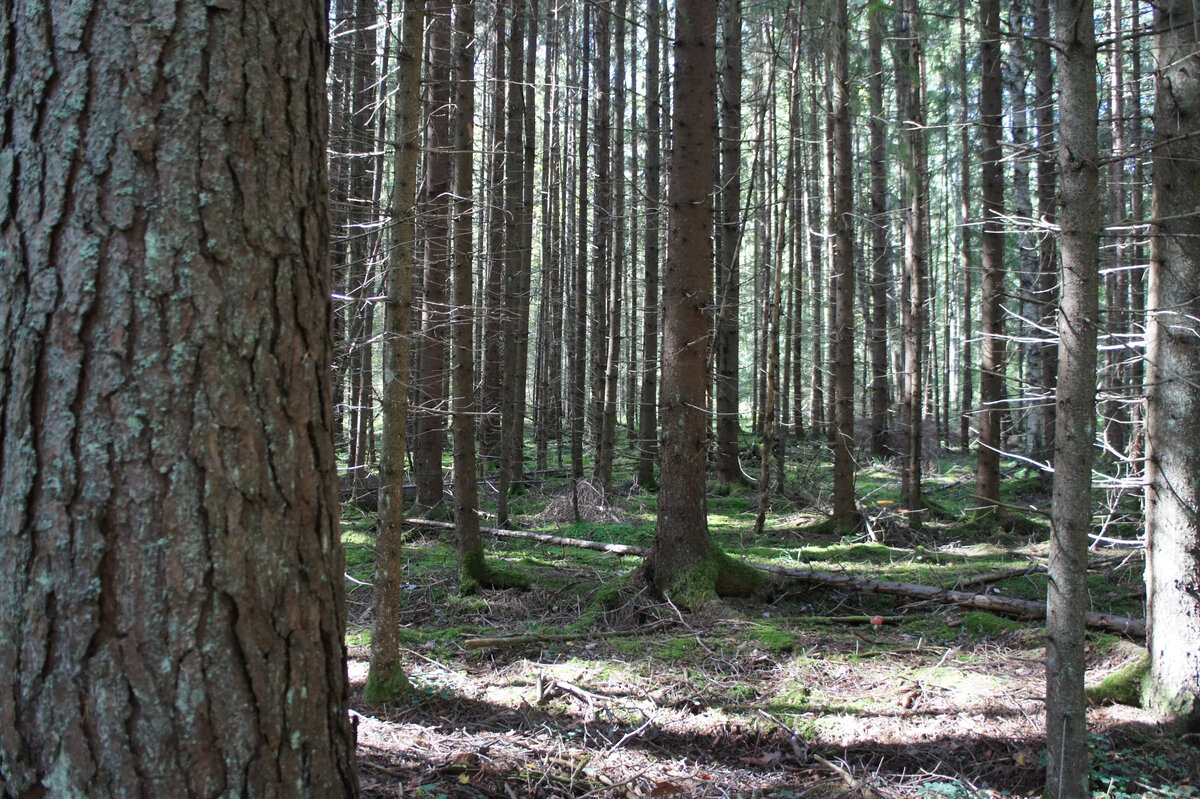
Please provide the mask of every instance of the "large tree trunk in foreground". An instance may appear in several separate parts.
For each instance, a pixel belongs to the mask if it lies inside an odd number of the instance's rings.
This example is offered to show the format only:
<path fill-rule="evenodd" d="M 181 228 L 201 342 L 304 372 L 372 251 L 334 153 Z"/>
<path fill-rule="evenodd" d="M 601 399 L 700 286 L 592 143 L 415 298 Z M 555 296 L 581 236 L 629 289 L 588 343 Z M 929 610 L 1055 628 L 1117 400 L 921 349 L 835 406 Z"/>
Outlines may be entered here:
<path fill-rule="evenodd" d="M 232 13 L 195 2 L 156 10 L 146 1 L 89 7 L 58 1 L 0 12 L 0 143 L 0 239 L 4 276 L 0 283 L 0 486 L 0 794 L 7 796 L 354 796 L 357 788 L 344 656 L 343 566 L 332 438 L 325 92 L 326 22 L 324 2 L 268 0 Z"/>
<path fill-rule="evenodd" d="M 1058 799 L 1087 795 L 1088 757 L 1084 673 L 1084 620 L 1088 607 L 1087 554 L 1092 515 L 1091 472 L 1094 458 L 1099 237 L 1096 50 L 1092 0 L 1057 0 L 1057 42 L 1062 49 L 1059 156 L 1062 190 L 1060 247 L 1062 263 L 1058 361 L 1061 370 L 1058 384 L 1055 437 L 1056 467 L 1053 477 L 1052 524 L 1047 604 L 1046 691 L 1047 764 L 1046 796 Z"/>
<path fill-rule="evenodd" d="M 673 117 L 673 154 L 669 181 L 668 256 L 663 277 L 664 321 L 661 480 L 657 529 L 653 551 L 646 562 L 646 573 L 656 589 L 688 605 L 699 604 L 715 593 L 740 593 L 745 586 L 735 583 L 733 562 L 716 548 L 708 532 L 705 473 L 708 432 L 706 358 L 710 324 L 706 314 L 712 298 L 713 160 L 716 70 L 715 65 L 716 4 L 709 0 L 679 0 L 676 5 L 675 74 L 676 113 Z"/>
<path fill-rule="evenodd" d="M 1200 142 L 1195 135 L 1200 124 L 1200 62 L 1194 5 L 1173 0 L 1160 5 L 1156 16 L 1158 81 L 1155 105 L 1155 129 L 1152 257 L 1149 284 L 1147 447 L 1147 551 L 1146 580 L 1150 626 L 1149 645 L 1152 667 L 1145 703 L 1165 719 L 1192 733 L 1200 731 L 1200 518 L 1200 428 L 1195 421 L 1200 410 L 1200 219 L 1194 213 L 1200 205 Z"/>

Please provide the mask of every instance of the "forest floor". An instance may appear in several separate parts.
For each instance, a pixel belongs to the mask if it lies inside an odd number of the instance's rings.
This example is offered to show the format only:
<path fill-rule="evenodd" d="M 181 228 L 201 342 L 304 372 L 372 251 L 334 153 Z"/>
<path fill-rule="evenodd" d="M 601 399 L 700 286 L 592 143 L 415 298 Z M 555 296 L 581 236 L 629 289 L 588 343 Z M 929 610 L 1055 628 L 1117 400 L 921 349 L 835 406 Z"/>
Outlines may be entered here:
<path fill-rule="evenodd" d="M 637 557 L 503 538 L 490 539 L 489 558 L 530 576 L 531 589 L 458 594 L 452 547 L 445 532 L 415 527 L 406 545 L 405 656 L 415 690 L 409 700 L 381 707 L 362 704 L 370 629 L 369 586 L 348 581 L 350 676 L 357 719 L 361 781 L 365 797 L 980 797 L 1041 795 L 1044 779 L 1044 628 L 1040 621 L 1008 618 L 950 604 L 857 593 L 774 576 L 756 598 L 714 602 L 700 612 L 684 613 L 636 588 Z M 860 497 L 872 531 L 850 537 L 833 534 L 824 519 L 820 470 L 790 474 L 792 493 L 772 499 L 764 534 L 753 536 L 757 495 L 747 489 L 709 498 L 710 530 L 726 550 L 753 563 L 830 571 L 1035 600 L 1045 596 L 1046 529 L 1037 512 L 976 523 L 967 511 L 974 482 L 964 465 L 932 463 L 926 489 L 939 508 L 917 532 L 894 509 L 894 475 L 885 463 L 860 473 Z M 1165 735 L 1137 708 L 1107 703 L 1089 709 L 1093 796 L 1200 796 L 1200 742 Z M 513 527 L 577 538 L 649 546 L 654 533 L 654 495 L 629 488 L 586 504 L 585 521 L 570 523 L 561 483 L 549 480 L 520 497 Z M 1142 563 L 1139 549 L 1098 547 L 1089 579 L 1094 610 L 1140 617 Z M 1105 632 L 1088 633 L 1088 684 L 1139 658 L 1142 642 Z M 349 507 L 343 519 L 349 575 L 364 584 L 372 579 L 372 517 Z M 1006 501 L 1021 507 L 1048 505 L 1033 479 L 1015 476 L 1006 483 Z M 1110 538 L 1136 533 L 1136 519 L 1120 519 L 1121 502 L 1114 502 Z M 473 638 L 521 637 L 472 647 Z"/>

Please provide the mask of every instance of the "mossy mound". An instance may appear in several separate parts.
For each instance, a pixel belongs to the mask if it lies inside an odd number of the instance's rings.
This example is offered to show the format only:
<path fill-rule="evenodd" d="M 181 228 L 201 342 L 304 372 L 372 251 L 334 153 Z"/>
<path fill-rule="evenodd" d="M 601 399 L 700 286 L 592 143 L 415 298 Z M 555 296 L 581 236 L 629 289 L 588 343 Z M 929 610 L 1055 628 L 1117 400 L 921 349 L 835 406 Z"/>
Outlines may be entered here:
<path fill-rule="evenodd" d="M 1099 683 L 1086 689 L 1087 698 L 1096 703 L 1114 703 L 1138 707 L 1142 706 L 1142 695 L 1150 673 L 1150 659 L 1148 653 L 1143 652 L 1141 656 L 1106 677 Z"/>

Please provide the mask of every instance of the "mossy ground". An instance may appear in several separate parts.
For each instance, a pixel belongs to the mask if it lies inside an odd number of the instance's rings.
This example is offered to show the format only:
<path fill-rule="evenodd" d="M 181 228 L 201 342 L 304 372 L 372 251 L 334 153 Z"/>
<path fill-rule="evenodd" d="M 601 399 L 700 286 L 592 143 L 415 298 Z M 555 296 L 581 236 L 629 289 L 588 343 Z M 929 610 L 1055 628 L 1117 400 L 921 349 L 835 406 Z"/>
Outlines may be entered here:
<path fill-rule="evenodd" d="M 853 593 L 771 578 L 751 597 L 708 601 L 682 618 L 632 579 L 641 558 L 485 536 L 488 568 L 519 571 L 529 579 L 526 590 L 485 589 L 463 596 L 453 544 L 445 532 L 414 528 L 406 534 L 402 641 L 413 690 L 388 713 L 364 707 L 359 731 L 365 795 L 536 796 L 622 795 L 605 781 L 647 794 L 673 785 L 685 796 L 839 796 L 847 790 L 843 778 L 812 758 L 818 754 L 897 796 L 1021 796 L 1041 793 L 1044 633 L 1039 624 L 946 605 Z M 745 486 L 709 499 L 710 533 L 732 564 L 751 562 L 951 587 L 971 579 L 1045 562 L 1046 544 L 1040 518 L 1006 529 L 977 523 L 969 469 L 949 459 L 924 484 L 939 510 L 916 532 L 895 508 L 894 471 L 882 461 L 862 470 L 858 487 L 869 529 L 850 537 L 837 532 L 815 501 L 829 472 L 817 455 L 796 452 L 785 492 L 771 499 L 764 535 L 752 535 L 757 495 Z M 1092 789 L 1097 797 L 1144 782 L 1160 795 L 1185 797 L 1188 774 L 1200 773 L 1200 749 L 1160 734 L 1135 710 L 1099 703 L 1090 710 L 1090 724 L 1107 757 L 1093 769 Z M 629 472 L 617 473 L 622 490 L 605 510 L 619 521 L 577 524 L 546 513 L 565 484 L 550 477 L 513 503 L 514 527 L 565 536 L 649 546 L 654 534 L 655 495 L 629 487 Z M 1141 607 L 1141 562 L 1098 550 L 1090 583 L 1095 609 L 1136 616 Z M 369 639 L 369 587 L 347 582 L 352 684 L 361 691 Z M 348 575 L 371 582 L 373 529 L 370 517 L 348 511 L 343 523 Z M 1110 634 L 1089 634 L 1089 664 L 1101 675 L 1126 662 L 1125 643 Z M 1045 599 L 1045 577 L 1035 573 L 985 583 L 973 589 L 1026 599 Z M 466 649 L 470 638 L 543 635 L 519 646 Z M 1024 481 L 1019 499 L 1036 503 L 1036 481 Z"/>

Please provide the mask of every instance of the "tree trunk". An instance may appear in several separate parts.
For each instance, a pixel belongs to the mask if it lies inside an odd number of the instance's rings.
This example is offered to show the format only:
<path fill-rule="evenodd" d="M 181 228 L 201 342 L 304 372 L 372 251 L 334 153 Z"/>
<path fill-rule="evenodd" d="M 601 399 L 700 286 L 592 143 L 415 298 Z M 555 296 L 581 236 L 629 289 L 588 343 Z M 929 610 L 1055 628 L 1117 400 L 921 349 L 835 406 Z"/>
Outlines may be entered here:
<path fill-rule="evenodd" d="M 427 99 L 427 153 L 425 187 L 425 255 L 422 300 L 423 308 L 416 379 L 420 406 L 416 418 L 416 439 L 413 449 L 413 468 L 417 489 L 417 505 L 430 509 L 440 507 L 444 500 L 444 473 L 442 461 L 445 445 L 445 424 L 447 405 L 446 378 L 448 326 L 450 317 L 447 305 L 450 268 L 451 157 L 450 148 L 451 110 L 451 0 L 429 0 L 427 7 L 427 45 L 429 52 Z"/>
<path fill-rule="evenodd" d="M 1056 223 L 1057 211 L 1056 180 L 1056 160 L 1054 156 L 1054 129 L 1055 125 L 1054 76 L 1050 37 L 1050 0 L 1034 0 L 1033 33 L 1032 45 L 1035 75 L 1035 117 L 1037 128 L 1037 209 L 1039 221 L 1048 227 L 1039 236 L 1039 266 L 1035 294 L 1040 329 L 1052 330 L 1056 328 L 1058 272 L 1056 239 L 1048 228 Z M 1053 432 L 1055 425 L 1054 395 L 1057 369 L 1057 345 L 1052 340 L 1037 344 L 1036 369 L 1027 378 L 1036 384 L 1043 399 L 1032 410 L 1036 434 L 1032 457 L 1042 463 L 1053 463 Z M 1042 471 L 1042 479 L 1051 479 L 1048 472 Z"/>
<path fill-rule="evenodd" d="M 1099 226 L 1096 67 L 1096 46 L 1092 0 L 1057 0 L 1056 15 L 1057 41 L 1063 55 L 1059 67 L 1060 80 L 1059 168 L 1062 178 L 1061 232 L 1062 284 L 1058 326 L 1060 375 L 1058 383 L 1055 439 L 1056 467 L 1053 479 L 1052 524 L 1047 604 L 1046 692 L 1047 766 L 1046 796 L 1052 799 L 1087 796 L 1088 769 L 1084 648 L 1085 615 L 1088 609 L 1087 552 L 1092 514 L 1091 472 L 1094 459 Z"/>
<path fill-rule="evenodd" d="M 983 279 L 980 317 L 982 338 L 980 372 L 979 445 L 977 453 L 977 495 L 991 508 L 999 498 L 999 467 L 1005 359 L 1004 318 L 1002 304 L 1004 288 L 1004 231 L 1002 222 L 1004 190 L 1000 141 L 1002 118 L 1001 30 L 999 0 L 980 0 L 981 36 L 980 50 L 981 72 L 980 112 L 982 143 L 982 255 Z"/>
<path fill-rule="evenodd" d="M 901 113 L 900 135 L 902 140 L 904 183 L 902 221 L 904 241 L 904 262 L 901 297 L 902 332 L 904 341 L 903 391 L 901 409 L 901 427 L 905 442 L 902 449 L 901 486 L 902 503 L 912 512 L 909 520 L 919 527 L 924 504 L 921 488 L 921 460 L 924 405 L 923 362 L 926 347 L 924 293 L 926 262 L 926 234 L 927 174 L 921 44 L 916 26 L 919 18 L 918 0 L 904 0 L 901 5 L 897 29 L 896 81 Z"/>
<path fill-rule="evenodd" d="M 868 44 L 869 48 L 869 102 L 871 214 L 871 281 L 870 285 L 871 307 L 869 346 L 871 370 L 870 431 L 871 452 L 881 456 L 889 452 L 887 439 L 888 389 L 887 337 L 887 295 L 891 282 L 890 255 L 888 249 L 888 208 L 886 152 L 886 127 L 883 102 L 883 17 L 881 10 L 869 12 Z"/>
<path fill-rule="evenodd" d="M 723 66 L 721 74 L 720 226 L 717 232 L 718 242 L 714 336 L 716 437 L 715 461 L 717 482 L 724 486 L 744 483 L 739 462 L 740 417 L 739 388 L 740 377 L 739 356 L 740 279 L 738 252 L 740 248 L 742 227 L 741 189 L 742 81 L 743 72 L 741 0 L 723 0 L 720 5 L 723 12 Z"/>
<path fill-rule="evenodd" d="M 653 588 L 692 608 L 717 594 L 743 593 L 750 581 L 736 579 L 742 574 L 714 545 L 707 527 L 705 473 L 708 426 L 706 407 L 706 360 L 710 326 L 705 312 L 712 300 L 712 202 L 716 72 L 715 63 L 716 7 L 710 0 L 676 0 L 674 94 L 678 112 L 672 116 L 673 151 L 669 186 L 668 257 L 663 277 L 664 313 L 661 481 L 657 528 L 653 550 L 644 567 Z"/>
<path fill-rule="evenodd" d="M 851 140 L 849 70 L 848 13 L 846 0 L 833 0 L 832 61 L 830 72 L 832 87 L 833 153 L 834 157 L 833 186 L 834 258 L 832 264 L 836 289 L 834 341 L 835 401 L 835 423 L 837 432 L 834 443 L 833 490 L 833 518 L 841 529 L 849 530 L 858 525 L 855 497 L 854 362 L 855 327 L 854 316 L 855 281 L 853 242 L 854 201 L 853 190 L 853 154 Z"/>
<path fill-rule="evenodd" d="M 639 485 L 649 488 L 655 484 L 654 467 L 658 450 L 657 414 L 658 390 L 657 377 L 659 366 L 658 344 L 659 294 L 659 227 L 661 180 L 661 95 L 659 91 L 662 72 L 660 60 L 661 12 L 659 0 L 647 0 L 647 118 L 645 172 L 646 215 L 644 252 L 645 270 L 642 335 L 643 370 L 640 394 L 638 467 L 637 478 Z"/>
<path fill-rule="evenodd" d="M 376 568 L 372 593 L 372 630 L 370 664 L 364 699 L 372 703 L 393 701 L 410 688 L 402 668 L 399 637 L 402 586 L 403 492 L 406 457 L 413 265 L 416 260 L 417 171 L 420 154 L 420 86 L 424 23 L 424 3 L 407 3 L 403 19 L 396 78 L 395 171 L 392 206 L 393 238 L 386 273 L 386 299 L 382 404 L 382 436 L 380 452 L 379 530 L 376 543 Z"/>
<path fill-rule="evenodd" d="M 959 80 L 960 106 L 959 129 L 960 163 L 960 240 L 959 267 L 963 282 L 962 286 L 961 337 L 962 344 L 960 396 L 960 449 L 965 455 L 969 450 L 971 435 L 970 423 L 974 394 L 974 363 L 972 347 L 974 309 L 973 300 L 973 262 L 971 251 L 972 190 L 971 184 L 970 113 L 971 102 L 968 92 L 968 58 L 966 24 L 966 0 L 959 0 Z"/>
<path fill-rule="evenodd" d="M 1182 730 L 1200 733 L 1200 523 L 1196 510 L 1200 505 L 1200 430 L 1195 421 L 1200 409 L 1200 296 L 1200 220 L 1194 213 L 1200 205 L 1200 141 L 1195 137 L 1200 106 L 1200 86 L 1196 11 L 1191 3 L 1172 0 L 1159 5 L 1155 17 L 1158 84 L 1156 88 L 1152 248 L 1148 295 L 1147 407 L 1146 516 L 1147 544 L 1146 576 L 1151 679 L 1145 698 L 1147 705 Z"/>
<path fill-rule="evenodd" d="M 326 4 L 264 0 L 245 14 L 192 3 L 160 8 L 133 0 L 100 8 L 57 1 L 1 10 L 0 239 L 5 278 L 0 281 L 0 452 L 0 720 L 0 794 L 7 796 L 355 796 L 357 782 L 343 640 L 345 617 L 332 418 L 326 88 Z"/>

